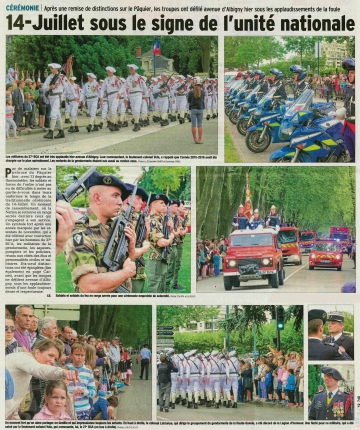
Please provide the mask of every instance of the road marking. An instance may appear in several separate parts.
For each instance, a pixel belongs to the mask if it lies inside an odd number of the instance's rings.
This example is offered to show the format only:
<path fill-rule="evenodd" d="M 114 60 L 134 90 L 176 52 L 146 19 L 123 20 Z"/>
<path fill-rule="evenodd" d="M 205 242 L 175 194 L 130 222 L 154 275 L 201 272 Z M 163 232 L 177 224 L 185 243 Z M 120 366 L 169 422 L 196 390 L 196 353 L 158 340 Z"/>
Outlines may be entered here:
<path fill-rule="evenodd" d="M 173 420 L 162 417 L 158 415 L 157 414 L 157 418 L 158 418 L 168 421 L 173 421 Z"/>
<path fill-rule="evenodd" d="M 284 279 L 284 282 L 288 280 L 290 278 L 296 273 L 301 270 L 305 267 L 309 265 L 309 263 L 307 263 L 305 264 L 295 271 L 290 274 L 289 276 Z"/>

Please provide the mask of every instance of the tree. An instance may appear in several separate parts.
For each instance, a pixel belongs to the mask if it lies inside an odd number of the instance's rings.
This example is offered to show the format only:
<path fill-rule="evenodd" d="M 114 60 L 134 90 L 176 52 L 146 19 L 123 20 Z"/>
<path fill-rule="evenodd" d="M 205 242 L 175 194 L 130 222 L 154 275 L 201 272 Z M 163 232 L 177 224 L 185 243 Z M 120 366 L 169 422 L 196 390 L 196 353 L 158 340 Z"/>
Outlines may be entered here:
<path fill-rule="evenodd" d="M 321 373 L 320 369 L 321 365 L 309 365 L 308 368 L 308 396 L 312 399 L 315 394 L 319 392 L 319 387 L 322 383 Z"/>
<path fill-rule="evenodd" d="M 186 200 L 190 200 L 191 194 L 191 182 L 190 167 L 151 167 L 147 168 L 143 167 L 142 170 L 143 172 L 139 181 L 138 184 L 149 192 L 154 193 L 165 193 L 170 198 L 180 198 Z"/>
<path fill-rule="evenodd" d="M 219 310 L 219 306 L 157 306 L 157 325 L 167 325 L 174 326 L 176 330 L 181 326 L 185 326 L 192 321 L 208 321 L 212 318 L 218 315 Z"/>
<path fill-rule="evenodd" d="M 305 55 L 311 52 L 314 52 L 315 46 L 315 42 L 321 41 L 321 37 L 316 37 L 302 36 L 298 37 L 290 36 L 282 36 L 281 38 L 284 42 L 284 47 L 286 52 L 293 52 L 297 54 L 299 58 L 300 65 L 305 66 L 303 59 Z"/>

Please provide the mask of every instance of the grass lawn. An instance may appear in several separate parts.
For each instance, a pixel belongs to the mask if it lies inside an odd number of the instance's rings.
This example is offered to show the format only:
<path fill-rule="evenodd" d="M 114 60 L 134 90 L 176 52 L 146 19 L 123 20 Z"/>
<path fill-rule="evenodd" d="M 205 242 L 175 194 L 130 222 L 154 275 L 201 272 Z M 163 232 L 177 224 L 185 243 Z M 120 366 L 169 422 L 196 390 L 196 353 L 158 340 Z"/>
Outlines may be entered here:
<path fill-rule="evenodd" d="M 224 154 L 224 162 L 227 163 L 239 163 L 243 161 L 238 155 L 234 145 L 233 140 L 228 130 L 228 126 L 226 122 L 225 123 L 225 133 Z"/>
<path fill-rule="evenodd" d="M 56 260 L 56 292 L 61 294 L 62 293 L 74 293 L 74 289 L 71 280 L 71 275 L 63 253 L 60 253 Z M 191 277 L 190 273 L 191 265 L 191 258 L 190 254 L 191 240 L 190 234 L 187 234 L 183 250 L 182 260 L 179 275 L 179 283 L 181 286 L 186 287 L 186 290 L 180 291 L 179 294 L 181 294 L 190 293 L 191 289 Z M 147 293 L 147 283 L 146 281 L 144 293 Z M 147 254 L 145 257 L 146 264 L 147 262 Z M 175 292 L 171 292 L 171 294 L 178 294 Z"/>

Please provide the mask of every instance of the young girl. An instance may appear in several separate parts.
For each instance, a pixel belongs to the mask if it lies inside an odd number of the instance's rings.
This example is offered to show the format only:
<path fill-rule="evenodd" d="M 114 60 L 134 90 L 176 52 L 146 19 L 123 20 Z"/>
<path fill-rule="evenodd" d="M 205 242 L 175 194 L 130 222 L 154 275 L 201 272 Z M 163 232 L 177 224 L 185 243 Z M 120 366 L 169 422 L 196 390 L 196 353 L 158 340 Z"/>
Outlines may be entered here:
<path fill-rule="evenodd" d="M 288 376 L 286 386 L 286 391 L 289 401 L 288 406 L 294 406 L 294 399 L 295 385 L 295 381 L 294 370 L 292 369 L 288 369 Z"/>
<path fill-rule="evenodd" d="M 126 356 L 123 352 L 121 355 L 121 358 L 119 364 L 119 370 L 121 374 L 121 377 L 120 375 L 121 382 L 125 382 L 126 376 L 127 367 Z M 119 377 L 119 374 L 116 375 Z"/>
<path fill-rule="evenodd" d="M 7 98 L 6 101 L 6 139 L 10 139 L 9 131 L 12 126 L 13 130 L 14 139 L 18 139 L 18 137 L 16 134 L 17 128 L 16 124 L 13 119 L 14 113 L 14 107 L 12 106 L 12 102 L 10 98 Z"/>
<path fill-rule="evenodd" d="M 126 381 L 126 383 L 129 387 L 130 385 L 130 381 L 132 373 L 131 366 L 132 368 L 132 359 L 130 354 L 127 354 L 127 358 L 126 362 L 127 362 Z"/>
<path fill-rule="evenodd" d="M 25 123 L 25 130 L 27 131 L 31 131 L 30 124 L 30 118 L 32 110 L 31 99 L 31 95 L 29 92 L 25 92 L 27 93 L 24 93 L 24 103 Z"/>
<path fill-rule="evenodd" d="M 46 102 L 44 94 L 44 90 L 42 88 L 39 90 L 40 94 L 37 100 L 39 112 L 39 126 L 45 131 L 46 129 L 44 125 L 45 124 L 46 108 Z"/>
<path fill-rule="evenodd" d="M 220 266 L 221 258 L 218 251 L 216 250 L 215 249 L 213 257 L 214 267 L 214 272 L 215 276 L 219 276 L 220 274 Z"/>
<path fill-rule="evenodd" d="M 243 378 L 243 388 L 245 391 L 245 402 L 249 402 L 251 401 L 252 381 L 252 371 L 251 366 L 249 362 L 246 362 L 244 368 L 243 372 L 241 374 Z"/>
<path fill-rule="evenodd" d="M 62 380 L 56 380 L 48 383 L 45 393 L 44 400 L 44 405 L 40 411 L 40 412 L 34 415 L 33 420 L 71 420 L 71 417 L 65 412 L 65 408 L 67 399 L 67 388 L 65 384 Z"/>

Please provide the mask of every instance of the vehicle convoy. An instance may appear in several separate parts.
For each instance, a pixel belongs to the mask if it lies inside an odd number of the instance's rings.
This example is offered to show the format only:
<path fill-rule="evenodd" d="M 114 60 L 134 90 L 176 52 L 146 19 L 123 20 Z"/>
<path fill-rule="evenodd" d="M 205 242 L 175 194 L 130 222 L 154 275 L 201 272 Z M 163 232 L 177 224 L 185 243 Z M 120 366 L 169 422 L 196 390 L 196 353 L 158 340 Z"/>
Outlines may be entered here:
<path fill-rule="evenodd" d="M 349 227 L 337 227 L 333 226 L 331 227 L 330 228 L 330 238 L 331 240 L 340 242 L 343 246 L 347 246 L 351 241 L 351 232 Z"/>
<path fill-rule="evenodd" d="M 266 228 L 259 230 L 235 230 L 229 237 L 228 253 L 223 262 L 224 286 L 225 290 L 230 290 L 234 287 L 240 287 L 240 282 L 246 282 L 250 280 L 268 280 L 269 285 L 274 288 L 284 284 L 285 274 L 283 263 L 282 248 L 275 230 L 271 228 Z"/>
<path fill-rule="evenodd" d="M 336 268 L 338 272 L 342 270 L 343 255 L 341 243 L 336 242 L 332 241 L 317 241 L 314 245 L 309 257 L 309 270 L 314 270 L 315 267 L 328 268 Z"/>
<path fill-rule="evenodd" d="M 299 231 L 297 227 L 281 227 L 278 234 L 278 239 L 281 244 L 284 264 L 292 263 L 296 265 L 302 265 L 302 254 L 300 244 L 300 238 Z"/>
<path fill-rule="evenodd" d="M 301 250 L 304 255 L 310 253 L 316 241 L 316 232 L 312 231 L 305 230 L 300 232 L 300 246 Z"/>

